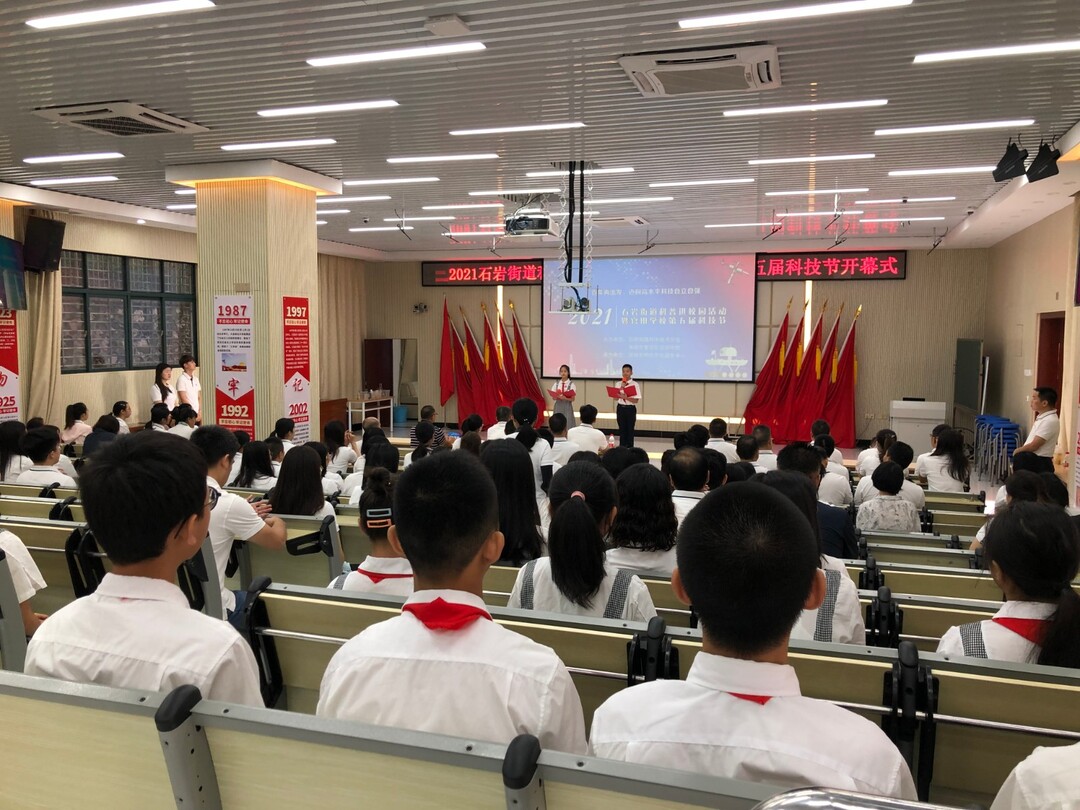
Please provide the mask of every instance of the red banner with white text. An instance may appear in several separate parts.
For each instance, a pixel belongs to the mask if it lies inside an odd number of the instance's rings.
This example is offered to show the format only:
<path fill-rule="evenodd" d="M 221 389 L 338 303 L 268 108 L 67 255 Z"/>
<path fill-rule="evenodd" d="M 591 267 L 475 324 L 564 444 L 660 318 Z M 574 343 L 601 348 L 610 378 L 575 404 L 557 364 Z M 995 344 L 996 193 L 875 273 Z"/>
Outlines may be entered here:
<path fill-rule="evenodd" d="M 311 371 L 310 314 L 309 299 L 305 297 L 283 297 L 284 383 L 284 415 L 294 421 L 294 443 L 302 444 L 312 439 L 311 430 L 311 397 L 310 393 Z"/>
<path fill-rule="evenodd" d="M 20 419 L 21 395 L 19 381 L 19 357 L 18 350 L 17 317 L 15 310 L 0 310 L 0 422 Z"/>
<path fill-rule="evenodd" d="M 214 344 L 216 392 L 213 423 L 229 430 L 242 430 L 255 440 L 255 400 L 254 385 L 253 296 L 214 296 Z"/>

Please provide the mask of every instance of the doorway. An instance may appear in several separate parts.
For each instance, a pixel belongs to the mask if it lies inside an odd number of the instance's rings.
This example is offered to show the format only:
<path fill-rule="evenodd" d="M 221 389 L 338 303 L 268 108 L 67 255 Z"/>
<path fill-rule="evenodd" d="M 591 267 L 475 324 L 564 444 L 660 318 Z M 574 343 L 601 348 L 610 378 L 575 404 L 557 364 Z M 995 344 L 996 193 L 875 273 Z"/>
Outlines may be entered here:
<path fill-rule="evenodd" d="M 1051 387 L 1060 397 L 1063 379 L 1065 328 L 1065 312 L 1055 312 L 1053 313 L 1043 313 L 1039 314 L 1038 337 L 1036 352 L 1036 372 L 1035 387 Z"/>

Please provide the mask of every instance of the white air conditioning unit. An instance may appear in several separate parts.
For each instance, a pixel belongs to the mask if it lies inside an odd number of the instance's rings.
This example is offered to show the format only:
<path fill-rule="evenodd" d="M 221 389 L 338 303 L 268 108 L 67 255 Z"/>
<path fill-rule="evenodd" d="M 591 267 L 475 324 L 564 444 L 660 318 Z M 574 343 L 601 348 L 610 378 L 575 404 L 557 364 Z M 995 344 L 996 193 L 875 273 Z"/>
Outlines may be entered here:
<path fill-rule="evenodd" d="M 705 49 L 691 49 L 631 55 L 619 59 L 620 64 L 642 94 L 648 98 L 673 97 L 712 93 L 758 91 L 778 88 L 782 84 L 776 46 L 759 44 Z"/>
<path fill-rule="evenodd" d="M 598 217 L 594 216 L 589 220 L 594 228 L 624 228 L 645 227 L 649 225 L 648 221 L 642 217 L 638 216 L 627 216 L 615 217 L 617 216 Z"/>

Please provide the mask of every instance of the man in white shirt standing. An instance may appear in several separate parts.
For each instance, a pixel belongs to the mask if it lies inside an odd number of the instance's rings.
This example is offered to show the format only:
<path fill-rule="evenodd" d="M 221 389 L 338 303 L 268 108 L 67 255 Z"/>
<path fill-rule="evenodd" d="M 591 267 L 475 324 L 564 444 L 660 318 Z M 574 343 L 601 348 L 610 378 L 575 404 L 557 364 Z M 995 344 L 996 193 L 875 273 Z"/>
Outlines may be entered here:
<path fill-rule="evenodd" d="M 808 521 L 788 499 L 772 489 L 751 483 L 735 483 L 708 494 L 683 524 L 676 549 L 678 565 L 671 582 L 676 596 L 699 613 L 704 640 L 685 680 L 658 680 L 623 690 L 606 701 L 594 714 L 590 740 L 591 751 L 599 757 L 791 787 L 819 786 L 914 800 L 917 796 L 912 776 L 897 748 L 875 724 L 829 702 L 802 697 L 797 676 L 788 662 L 789 635 L 802 610 L 816 610 L 823 602 L 826 588 L 816 539 Z"/>
<path fill-rule="evenodd" d="M 581 424 L 569 429 L 567 433 L 568 440 L 578 445 L 579 449 L 600 453 L 607 448 L 607 438 L 602 431 L 595 428 L 594 424 L 598 414 L 597 407 L 586 403 L 579 410 L 579 417 Z"/>
<path fill-rule="evenodd" d="M 549 418 L 549 425 L 554 437 L 554 442 L 551 449 L 551 455 L 555 462 L 561 466 L 567 465 L 574 454 L 582 449 L 574 442 L 569 440 L 567 436 L 567 420 L 564 414 L 554 412 Z"/>
<path fill-rule="evenodd" d="M 387 537 L 394 551 L 407 557 L 414 573 L 415 592 L 404 604 L 401 615 L 369 627 L 342 646 L 332 658 L 322 679 L 317 715 L 506 744 L 522 732 L 537 736 L 543 748 L 582 754 L 586 749 L 582 707 L 568 671 L 553 651 L 493 622 L 482 600 L 484 574 L 501 555 L 505 539 L 498 528 L 498 506 L 494 483 L 486 469 L 469 453 L 438 453 L 402 472 L 394 488 L 394 523 Z"/>
<path fill-rule="evenodd" d="M 668 469 L 670 482 L 673 488 L 672 499 L 677 520 L 680 526 L 693 508 L 705 497 L 709 472 L 707 460 L 699 450 L 693 447 L 684 447 L 675 453 L 670 462 Z"/>
<path fill-rule="evenodd" d="M 285 524 L 280 518 L 269 515 L 270 505 L 267 500 L 252 504 L 236 494 L 223 491 L 232 469 L 234 456 L 240 445 L 230 430 L 217 426 L 205 426 L 195 430 L 190 439 L 195 448 L 201 452 L 207 467 L 206 483 L 216 504 L 209 523 L 209 531 L 221 588 L 222 605 L 227 619 L 240 628 L 246 592 L 232 592 L 225 585 L 225 571 L 234 540 L 252 542 L 270 549 L 283 550 L 287 538 Z"/>
<path fill-rule="evenodd" d="M 488 427 L 486 433 L 486 440 L 502 439 L 506 437 L 506 423 L 512 417 L 511 409 L 507 406 L 499 406 L 496 410 L 496 419 L 495 423 Z"/>
<path fill-rule="evenodd" d="M 757 425 L 752 429 L 752 434 L 758 445 L 758 458 L 755 463 L 767 471 L 773 470 L 777 469 L 776 454 L 774 454 L 771 430 L 767 425 Z"/>
<path fill-rule="evenodd" d="M 1033 425 L 1023 445 L 1017 448 L 1013 453 L 1034 452 L 1039 458 L 1041 467 L 1038 472 L 1054 472 L 1054 464 L 1053 457 L 1056 450 L 1060 428 L 1059 415 L 1056 407 L 1058 399 L 1057 392 L 1051 387 L 1036 387 L 1030 396 L 1030 403 L 1036 415 Z"/>
<path fill-rule="evenodd" d="M 709 428 L 709 439 L 706 445 L 707 448 L 716 450 L 724 455 L 729 463 L 736 463 L 740 460 L 735 449 L 735 445 L 727 440 L 727 424 L 725 420 L 721 418 L 715 418 L 710 421 Z"/>
<path fill-rule="evenodd" d="M 186 441 L 160 432 L 148 431 L 102 446 L 81 478 L 81 494 L 88 524 L 113 566 L 94 593 L 62 608 L 41 625 L 28 647 L 25 668 L 27 674 L 120 688 L 167 691 L 184 684 L 197 685 L 204 698 L 262 706 L 258 669 L 249 645 L 231 626 L 191 609 L 185 596 L 175 584 L 177 568 L 199 551 L 207 532 L 214 500 L 206 482 L 206 465 L 196 448 Z"/>
<path fill-rule="evenodd" d="M 182 372 L 176 386 L 179 403 L 190 405 L 195 412 L 197 421 L 201 421 L 201 385 L 198 379 L 194 374 L 198 366 L 195 359 L 191 354 L 186 354 L 181 357 L 180 362 Z"/>
<path fill-rule="evenodd" d="M 56 485 L 63 487 L 73 488 L 77 485 L 73 478 L 59 470 L 57 465 L 61 457 L 61 448 L 59 436 L 54 429 L 43 427 L 28 431 L 20 438 L 20 450 L 33 462 L 33 466 L 19 474 L 15 481 L 15 484 L 45 487 Z"/>

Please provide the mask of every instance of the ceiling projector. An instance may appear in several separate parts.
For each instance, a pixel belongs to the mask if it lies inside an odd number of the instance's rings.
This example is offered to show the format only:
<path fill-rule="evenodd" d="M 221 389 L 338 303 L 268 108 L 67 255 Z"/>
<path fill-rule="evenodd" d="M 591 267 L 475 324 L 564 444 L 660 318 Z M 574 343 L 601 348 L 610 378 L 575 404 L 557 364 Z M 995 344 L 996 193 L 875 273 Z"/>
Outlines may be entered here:
<path fill-rule="evenodd" d="M 504 235 L 508 237 L 535 236 L 558 236 L 558 232 L 555 227 L 550 216 L 540 214 L 538 215 L 518 215 L 506 217 L 504 221 Z"/>

